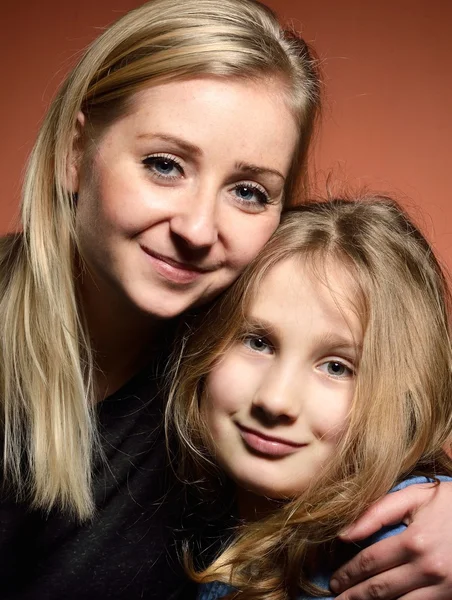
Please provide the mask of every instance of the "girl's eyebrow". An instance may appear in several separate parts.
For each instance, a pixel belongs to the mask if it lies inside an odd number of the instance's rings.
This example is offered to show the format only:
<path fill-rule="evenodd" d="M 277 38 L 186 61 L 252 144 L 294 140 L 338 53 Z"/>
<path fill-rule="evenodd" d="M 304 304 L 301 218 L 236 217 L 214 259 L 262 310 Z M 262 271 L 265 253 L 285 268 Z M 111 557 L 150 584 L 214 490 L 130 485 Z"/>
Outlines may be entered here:
<path fill-rule="evenodd" d="M 342 352 L 347 354 L 352 357 L 357 358 L 361 355 L 362 349 L 362 343 L 357 343 L 350 335 L 350 337 L 333 332 L 320 335 L 316 341 L 319 346 L 327 348 L 329 351 Z"/>
<path fill-rule="evenodd" d="M 275 324 L 268 320 L 250 315 L 249 316 L 245 316 L 244 320 L 243 325 L 245 329 L 250 329 L 254 332 L 265 334 L 273 333 L 276 329 Z"/>

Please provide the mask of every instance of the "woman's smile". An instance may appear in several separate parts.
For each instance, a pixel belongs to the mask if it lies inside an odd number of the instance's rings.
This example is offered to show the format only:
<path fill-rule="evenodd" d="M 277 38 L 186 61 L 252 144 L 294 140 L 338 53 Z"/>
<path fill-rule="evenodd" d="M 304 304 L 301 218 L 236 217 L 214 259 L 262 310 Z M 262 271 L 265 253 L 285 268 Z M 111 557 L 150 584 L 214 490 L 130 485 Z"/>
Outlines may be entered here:
<path fill-rule="evenodd" d="M 214 264 L 207 266 L 203 266 L 193 263 L 184 263 L 153 251 L 142 245 L 140 246 L 155 270 L 163 277 L 175 284 L 185 285 L 193 283 L 207 273 L 211 273 L 217 269 L 221 268 L 221 263 Z"/>

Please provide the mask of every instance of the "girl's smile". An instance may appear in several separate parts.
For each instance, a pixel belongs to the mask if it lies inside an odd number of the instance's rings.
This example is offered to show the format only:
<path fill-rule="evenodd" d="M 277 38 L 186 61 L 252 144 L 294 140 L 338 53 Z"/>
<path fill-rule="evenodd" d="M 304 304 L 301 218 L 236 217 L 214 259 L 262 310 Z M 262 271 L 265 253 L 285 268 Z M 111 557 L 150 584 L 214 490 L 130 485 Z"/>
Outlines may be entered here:
<path fill-rule="evenodd" d="M 257 431 L 239 424 L 237 426 L 245 443 L 251 450 L 268 457 L 275 456 L 285 456 L 294 453 L 300 448 L 307 445 L 306 444 L 296 443 L 282 438 L 274 437 L 260 431 Z"/>

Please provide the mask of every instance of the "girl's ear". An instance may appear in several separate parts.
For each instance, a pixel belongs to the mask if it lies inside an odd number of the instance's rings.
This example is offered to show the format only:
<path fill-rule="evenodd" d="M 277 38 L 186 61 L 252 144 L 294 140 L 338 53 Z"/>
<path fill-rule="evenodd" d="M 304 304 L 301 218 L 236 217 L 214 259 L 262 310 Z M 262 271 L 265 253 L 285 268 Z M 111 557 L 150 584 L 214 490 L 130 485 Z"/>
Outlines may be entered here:
<path fill-rule="evenodd" d="M 67 189 L 72 195 L 77 194 L 79 186 L 80 174 L 84 148 L 83 140 L 84 140 L 85 117 L 84 113 L 80 111 L 77 116 L 76 125 L 74 129 L 71 148 L 68 155 L 67 170 L 66 176 L 67 178 Z"/>

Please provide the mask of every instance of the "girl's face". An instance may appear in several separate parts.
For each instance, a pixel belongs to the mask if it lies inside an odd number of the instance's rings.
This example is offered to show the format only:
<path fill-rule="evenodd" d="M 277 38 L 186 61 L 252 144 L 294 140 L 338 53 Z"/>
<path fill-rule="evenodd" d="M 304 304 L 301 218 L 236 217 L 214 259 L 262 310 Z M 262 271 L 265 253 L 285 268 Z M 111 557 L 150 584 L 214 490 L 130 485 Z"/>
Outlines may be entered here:
<path fill-rule="evenodd" d="M 297 125 L 281 93 L 282 83 L 268 79 L 257 82 L 204 77 L 152 86 L 136 94 L 130 111 L 108 127 L 87 160 L 80 160 L 73 174 L 73 189 L 78 191 L 76 225 L 81 251 L 97 286 L 111 302 L 119 296 L 141 311 L 162 318 L 173 317 L 193 305 L 207 301 L 229 285 L 265 244 L 279 222 L 284 186 L 298 138 Z"/>
<path fill-rule="evenodd" d="M 358 350 L 363 336 L 360 321 L 348 302 L 352 287 L 351 280 L 336 261 L 330 263 L 327 269 L 328 283 L 323 282 L 299 260 L 290 258 L 274 266 L 263 280 L 257 296 L 246 315 L 247 323 L 245 333 L 219 361 L 206 380 L 206 397 L 201 406 L 211 436 L 215 459 L 243 489 L 274 498 L 292 497 L 302 492 L 334 452 L 344 427 L 354 390 L 354 375 L 359 357 Z"/>

